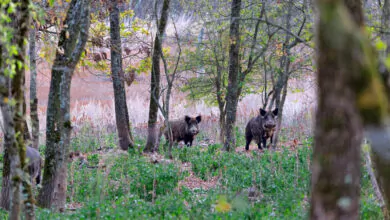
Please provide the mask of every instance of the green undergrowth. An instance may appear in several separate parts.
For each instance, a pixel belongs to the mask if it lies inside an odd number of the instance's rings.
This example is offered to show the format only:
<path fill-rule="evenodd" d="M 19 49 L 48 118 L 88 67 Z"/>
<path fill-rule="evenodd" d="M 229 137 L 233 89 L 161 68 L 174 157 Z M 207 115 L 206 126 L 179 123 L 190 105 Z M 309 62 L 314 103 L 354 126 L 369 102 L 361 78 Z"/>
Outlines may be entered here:
<path fill-rule="evenodd" d="M 310 180 L 311 175 L 310 168 L 311 151 L 312 140 L 305 141 L 303 145 L 294 150 L 284 147 L 275 151 L 267 150 L 263 152 L 253 151 L 249 153 L 224 152 L 218 144 L 206 147 L 174 148 L 172 152 L 174 160 L 165 159 L 160 156 L 156 163 L 152 163 L 150 158 L 140 153 L 142 149 L 134 149 L 125 154 L 113 148 L 114 144 L 109 142 L 116 139 L 111 136 L 107 136 L 105 142 L 105 148 L 97 152 L 97 141 L 89 140 L 83 143 L 81 138 L 73 140 L 72 149 L 80 151 L 87 154 L 88 165 L 81 165 L 76 161 L 69 165 L 68 208 L 76 207 L 60 214 L 44 209 L 37 209 L 37 219 L 217 219 L 308 219 Z M 382 219 L 381 212 L 373 192 L 369 177 L 362 161 L 361 219 Z M 190 188 L 180 183 L 192 174 L 199 179 L 206 182 L 214 181 L 214 186 L 207 190 L 200 187 Z M 249 188 L 255 188 L 255 195 L 248 197 Z M 136 146 L 143 146 L 144 142 L 138 141 Z M 5 217 L 6 213 L 0 211 L 0 217 Z M 192 170 L 183 169 L 184 163 Z M 104 168 L 95 168 L 102 164 Z"/>

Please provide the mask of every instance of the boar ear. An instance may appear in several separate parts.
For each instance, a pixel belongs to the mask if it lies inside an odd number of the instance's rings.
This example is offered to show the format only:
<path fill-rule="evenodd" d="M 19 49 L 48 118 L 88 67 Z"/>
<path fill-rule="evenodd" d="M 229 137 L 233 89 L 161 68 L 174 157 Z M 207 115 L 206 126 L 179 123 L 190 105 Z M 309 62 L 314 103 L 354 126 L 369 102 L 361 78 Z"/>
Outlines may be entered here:
<path fill-rule="evenodd" d="M 264 109 L 260 108 L 260 114 L 261 116 L 265 116 L 266 112 Z"/>
<path fill-rule="evenodd" d="M 276 108 L 271 112 L 276 116 L 278 115 L 278 108 Z"/>
<path fill-rule="evenodd" d="M 200 123 L 201 121 L 201 115 L 198 115 L 196 118 L 197 122 Z"/>
<path fill-rule="evenodd" d="M 191 119 L 190 117 L 186 115 L 185 118 L 186 123 L 189 123 Z"/>

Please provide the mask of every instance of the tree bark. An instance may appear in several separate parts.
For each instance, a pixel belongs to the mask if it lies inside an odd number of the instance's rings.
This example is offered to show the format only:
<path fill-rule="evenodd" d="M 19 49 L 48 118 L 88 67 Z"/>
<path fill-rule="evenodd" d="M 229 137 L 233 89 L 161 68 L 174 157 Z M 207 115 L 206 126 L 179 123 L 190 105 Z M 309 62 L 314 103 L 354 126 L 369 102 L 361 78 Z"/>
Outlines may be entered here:
<path fill-rule="evenodd" d="M 384 0 L 384 2 L 382 8 L 381 26 L 382 34 L 382 41 L 384 41 L 386 43 L 387 47 L 385 52 L 387 56 L 390 52 L 390 33 L 389 35 L 390 27 L 390 0 Z"/>
<path fill-rule="evenodd" d="M 279 109 L 278 113 L 278 117 L 277 128 L 273 140 L 273 147 L 275 148 L 277 145 L 279 137 L 279 133 L 281 126 L 283 115 L 284 105 L 286 94 L 287 96 L 288 81 L 291 75 L 290 70 L 290 66 L 291 62 L 290 59 L 291 53 L 291 49 L 298 43 L 294 42 L 291 42 L 291 36 L 289 33 L 285 33 L 285 37 L 282 50 L 283 54 L 281 58 L 280 57 L 279 67 L 282 71 L 279 74 L 276 85 L 275 85 L 270 107 L 274 105 Z M 293 1 L 288 1 L 288 6 L 287 13 L 284 17 L 286 26 L 286 30 L 291 32 L 291 27 L 292 15 L 293 11 L 292 10 L 294 6 Z"/>
<path fill-rule="evenodd" d="M 27 41 L 30 22 L 30 13 L 29 8 L 30 4 L 30 0 L 24 0 L 19 2 L 16 26 L 15 39 L 18 49 L 18 54 L 14 57 L 15 61 L 24 64 L 15 70 L 15 74 L 12 80 L 12 84 L 11 93 L 16 102 L 13 114 L 13 119 L 15 127 L 15 132 L 24 135 L 15 135 L 14 149 L 18 149 L 18 153 L 20 162 L 20 168 L 26 173 L 28 173 L 26 158 L 25 137 L 29 138 L 29 134 L 25 116 L 26 116 L 26 106 L 24 93 L 25 87 L 25 69 L 24 65 L 27 63 L 25 41 Z M 24 204 L 25 215 L 26 219 L 35 219 L 34 198 L 32 191 L 31 184 L 16 171 L 12 169 L 12 155 L 11 158 L 11 173 L 15 173 L 12 175 L 13 185 L 19 188 L 20 186 L 20 181 L 23 185 L 23 197 L 27 198 Z M 20 198 L 20 202 L 23 202 L 23 198 Z M 12 200 L 16 200 L 15 196 Z M 16 217 L 15 215 L 11 217 L 10 218 Z"/>
<path fill-rule="evenodd" d="M 156 147 L 158 132 L 157 125 L 158 103 L 160 95 L 160 58 L 161 58 L 163 34 L 164 34 L 168 18 L 170 0 L 164 0 L 160 19 L 158 23 L 158 31 L 156 34 L 154 45 L 152 60 L 151 83 L 151 91 L 149 112 L 148 127 L 148 133 L 147 142 L 145 147 L 144 152 L 153 152 Z"/>
<path fill-rule="evenodd" d="M 37 87 L 37 81 L 36 58 L 36 48 L 35 44 L 36 40 L 36 30 L 35 25 L 30 31 L 29 53 L 30 61 L 30 78 L 31 76 L 30 83 L 30 107 L 31 125 L 32 146 L 33 148 L 38 149 L 39 145 L 39 121 L 38 114 L 37 110 L 38 110 Z"/>
<path fill-rule="evenodd" d="M 239 84 L 239 80 L 240 68 L 239 59 L 240 37 L 239 22 L 241 7 L 241 0 L 233 0 L 231 6 L 231 12 L 230 35 L 229 63 L 229 68 L 228 83 L 226 99 L 226 112 L 225 135 L 225 140 L 224 147 L 226 151 L 230 151 L 234 149 L 236 143 L 234 131 L 234 127 L 236 119 L 237 106 L 238 102 Z"/>
<path fill-rule="evenodd" d="M 26 169 L 24 135 L 25 122 L 24 97 L 25 57 L 25 42 L 27 38 L 29 22 L 30 24 L 29 0 L 17 1 L 11 3 L 18 3 L 14 14 L 9 15 L 12 19 L 10 26 L 13 31 L 13 39 L 9 42 L 2 42 L 2 43 L 14 45 L 17 49 L 17 53 L 13 53 L 10 59 L 11 65 L 15 65 L 15 71 L 7 74 L 13 75 L 6 75 L 4 70 L 9 63 L 4 63 L 5 59 L 0 58 L 0 91 L 0 103 L 3 116 L 5 141 L 4 168 L 3 185 L 1 203 L 3 207 L 10 210 L 9 219 L 20 219 L 20 215 L 23 199 L 21 196 L 21 183 L 24 187 L 23 194 L 27 199 L 24 203 L 25 219 L 35 219 L 34 205 L 34 201 L 30 185 L 22 175 Z M 7 56 L 8 51 L 3 51 L 7 46 L 0 45 L 0 54 Z M 14 105 L 11 106 L 10 102 L 5 100 L 15 100 Z"/>
<path fill-rule="evenodd" d="M 39 205 L 45 208 L 53 208 L 58 211 L 64 211 L 66 199 L 67 179 L 67 156 L 69 152 L 70 136 L 71 131 L 70 104 L 70 91 L 72 75 L 87 41 L 90 22 L 90 0 L 72 0 L 64 23 L 64 27 L 60 34 L 57 53 L 53 64 L 51 76 L 51 82 L 48 101 L 45 161 L 42 188 L 39 194 L 38 199 Z"/>
<path fill-rule="evenodd" d="M 385 219 L 390 219 L 389 211 L 390 207 L 390 176 L 390 169 L 387 168 L 390 166 L 390 159 L 382 156 L 381 153 L 382 144 L 377 144 L 379 143 L 375 142 L 371 144 L 372 148 L 370 156 L 371 156 L 373 163 L 372 162 L 376 181 L 378 185 L 378 189 L 376 191 L 382 194 L 384 202 L 382 209 L 383 214 Z M 387 46 L 384 52 L 383 57 L 387 57 L 390 52 L 390 36 L 389 32 L 390 28 L 390 0 L 384 0 L 382 9 L 381 26 L 381 32 L 382 30 L 381 39 L 385 42 Z M 389 102 L 390 96 L 390 86 L 388 82 L 389 75 L 385 80 L 385 84 L 387 91 L 387 98 Z M 381 127 L 386 129 L 386 126 L 380 125 L 376 127 Z M 387 137 L 388 135 L 379 138 Z M 386 72 L 388 75 L 389 73 L 387 70 Z"/>
<path fill-rule="evenodd" d="M 3 168 L 2 190 L 1 193 L 1 201 L 0 206 L 6 210 L 11 210 L 11 204 L 12 202 L 13 213 L 20 213 L 20 202 L 16 199 L 12 200 L 13 195 L 11 194 L 13 185 L 11 179 L 11 165 L 14 169 L 20 166 L 19 163 L 20 163 L 19 158 L 17 155 L 17 150 L 12 148 L 15 141 L 15 136 L 14 123 L 12 117 L 12 112 L 11 108 L 8 104 L 1 101 L 1 109 L 3 118 L 4 134 L 4 145 Z M 1 86 L 7 88 L 8 86 L 8 80 L 4 77 L 2 80 Z M 13 188 L 17 192 L 13 192 L 18 196 L 20 195 L 20 188 Z M 9 97 L 7 92 L 3 93 L 2 91 L 1 100 L 5 97 Z M 16 186 L 20 187 L 20 184 Z M 10 150 L 12 152 L 10 155 Z"/>
<path fill-rule="evenodd" d="M 10 136 L 9 132 L 4 132 L 4 142 L 3 149 L 4 147 L 3 156 L 3 162 L 2 183 L 1 194 L 0 203 L 0 207 L 4 209 L 9 211 L 10 209 L 10 203 L 11 197 L 10 199 L 11 184 L 10 173 L 10 169 L 9 148 L 11 147 L 13 138 L 11 137 Z M 8 106 L 5 105 L 5 103 L 1 103 L 1 108 L 3 117 L 3 121 L 4 125 L 6 124 L 5 115 L 10 114 L 3 111 L 7 111 Z"/>
<path fill-rule="evenodd" d="M 15 135 L 14 127 L 12 119 L 12 114 L 10 106 L 5 102 L 6 98 L 10 99 L 9 87 L 10 82 L 10 78 L 6 76 L 5 71 L 5 64 L 6 59 L 4 55 L 9 54 L 5 47 L 7 46 L 0 42 L 0 106 L 2 113 L 4 131 L 3 158 L 2 186 L 1 193 L 0 203 L 0 207 L 10 212 L 11 204 L 11 167 L 10 169 L 11 164 L 9 150 L 11 150 L 14 140 L 14 133 Z M 0 4 L 0 5 L 5 7 L 1 13 L 5 13 L 5 8 L 10 6 L 5 6 Z"/>
<path fill-rule="evenodd" d="M 21 184 L 22 182 L 24 188 L 22 196 L 27 198 L 24 204 L 25 215 L 26 219 L 35 219 L 34 200 L 30 183 L 20 175 L 19 168 L 27 174 L 26 153 L 24 140 L 26 123 L 25 114 L 25 99 L 24 95 L 25 69 L 26 60 L 25 58 L 26 54 L 25 41 L 27 40 L 30 21 L 30 14 L 29 7 L 31 2 L 27 0 L 18 1 L 19 4 L 17 8 L 15 32 L 14 39 L 18 49 L 18 54 L 13 57 L 14 61 L 23 65 L 17 65 L 11 84 L 11 91 L 12 97 L 16 102 L 12 112 L 15 132 L 15 134 L 24 134 L 22 135 L 15 135 L 15 140 L 9 154 L 11 162 L 12 189 L 13 193 L 12 204 L 17 206 L 16 208 L 11 207 L 10 219 L 20 219 L 20 206 L 24 200 L 20 196 Z M 19 157 L 19 161 L 15 162 L 12 160 L 17 160 L 16 157 Z M 15 153 L 14 150 L 18 150 Z"/>
<path fill-rule="evenodd" d="M 26 142 L 27 143 L 31 141 L 31 137 L 28 126 L 27 120 L 26 116 L 23 120 L 24 131 L 23 135 Z M 24 96 L 23 106 L 22 104 L 23 108 L 23 115 L 27 116 L 26 110 L 27 111 L 26 99 Z M 24 91 L 26 87 L 25 86 L 25 79 L 23 79 L 23 85 L 24 89 L 23 89 Z"/>
<path fill-rule="evenodd" d="M 129 147 L 133 148 L 133 141 L 130 136 L 130 128 L 129 124 L 128 111 L 126 103 L 126 94 L 123 80 L 122 59 L 122 55 L 120 33 L 120 24 L 119 15 L 118 0 L 113 0 L 110 4 L 110 28 L 111 50 L 111 68 L 113 84 L 114 91 L 115 105 L 115 110 L 116 122 L 119 140 L 119 144 L 122 150 L 128 150 Z"/>
<path fill-rule="evenodd" d="M 316 116 L 315 135 L 312 169 L 311 204 L 310 215 L 312 219 L 359 219 L 360 179 L 360 164 L 362 132 L 362 124 L 361 115 L 372 117 L 369 112 L 374 109 L 381 108 L 382 99 L 378 94 L 381 88 L 377 81 L 370 85 L 372 76 L 370 72 L 372 68 L 371 62 L 373 53 L 367 55 L 370 51 L 369 40 L 362 32 L 359 24 L 362 20 L 362 13 L 361 6 L 358 0 L 354 1 L 353 7 L 346 8 L 341 0 L 337 1 L 318 0 L 320 17 L 317 29 L 318 55 L 318 104 Z M 378 99 L 371 99 L 370 95 L 378 96 Z"/>

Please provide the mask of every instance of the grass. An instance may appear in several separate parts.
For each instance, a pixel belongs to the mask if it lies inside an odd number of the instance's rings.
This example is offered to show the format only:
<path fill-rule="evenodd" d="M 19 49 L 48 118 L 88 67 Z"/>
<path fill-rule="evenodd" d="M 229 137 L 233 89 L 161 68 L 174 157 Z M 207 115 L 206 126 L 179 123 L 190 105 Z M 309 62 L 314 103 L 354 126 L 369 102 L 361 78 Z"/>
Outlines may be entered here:
<path fill-rule="evenodd" d="M 131 150 L 127 153 L 113 148 L 115 139 L 110 134 L 94 139 L 86 139 L 74 138 L 72 144 L 73 150 L 79 150 L 87 155 L 88 166 L 103 164 L 105 168 L 93 169 L 75 162 L 69 164 L 68 195 L 68 207 L 74 207 L 73 211 L 69 210 L 61 214 L 38 208 L 37 213 L 37 219 L 191 219 L 304 219 L 308 218 L 310 178 L 311 139 L 305 140 L 300 148 L 292 149 L 286 147 L 273 151 L 242 153 L 221 151 L 221 145 L 216 144 L 205 147 L 177 148 L 173 149 L 173 160 L 166 159 L 160 155 L 156 155 L 158 163 L 151 163 L 151 155 L 144 155 L 139 152 L 143 149 Z M 381 210 L 376 201 L 368 175 L 362 162 L 362 182 L 360 219 L 382 219 Z M 103 149 L 97 150 L 96 143 L 101 141 L 105 144 Z M 209 183 L 210 187 L 206 189 L 202 188 L 202 183 Z M 249 192 L 252 188 L 256 189 L 254 195 L 249 196 Z M 7 214 L 0 211 L 0 217 L 5 218 Z M 140 146 L 145 145 L 141 140 L 137 140 Z"/>

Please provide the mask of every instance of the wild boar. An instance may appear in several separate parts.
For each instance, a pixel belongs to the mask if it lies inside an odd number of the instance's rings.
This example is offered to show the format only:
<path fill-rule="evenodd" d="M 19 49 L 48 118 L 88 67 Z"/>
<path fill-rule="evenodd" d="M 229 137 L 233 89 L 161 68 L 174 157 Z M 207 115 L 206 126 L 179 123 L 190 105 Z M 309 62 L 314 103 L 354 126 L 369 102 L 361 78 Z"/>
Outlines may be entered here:
<path fill-rule="evenodd" d="M 160 138 L 162 133 L 164 134 L 166 140 L 174 142 L 177 142 L 184 141 L 185 145 L 190 146 L 192 146 L 193 141 L 195 136 L 199 133 L 199 129 L 198 125 L 201 121 L 201 115 L 198 115 L 196 118 L 185 115 L 184 120 L 183 119 L 179 119 L 170 121 L 169 122 L 171 128 L 172 134 L 171 140 L 169 140 L 168 135 L 168 128 L 164 125 L 161 127 L 160 132 Z"/>
<path fill-rule="evenodd" d="M 251 142 L 253 138 L 258 145 L 258 149 L 262 149 L 261 143 L 265 149 L 266 147 L 267 149 L 266 142 L 269 137 L 270 139 L 271 145 L 273 140 L 273 135 L 276 128 L 276 123 L 278 112 L 278 108 L 276 108 L 272 111 L 267 111 L 261 108 L 260 109 L 260 114 L 256 117 L 252 118 L 248 123 L 245 130 L 246 145 L 244 149 L 249 150 L 249 145 Z"/>
<path fill-rule="evenodd" d="M 28 166 L 28 171 L 30 176 L 30 180 L 32 184 L 34 179 L 35 179 L 37 185 L 40 184 L 41 178 L 41 170 L 43 166 L 43 161 L 38 150 L 29 146 L 27 146 L 26 149 L 26 156 L 28 160 L 27 162 Z"/>

